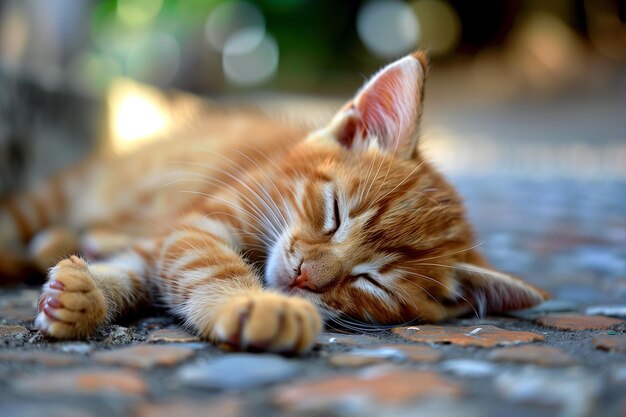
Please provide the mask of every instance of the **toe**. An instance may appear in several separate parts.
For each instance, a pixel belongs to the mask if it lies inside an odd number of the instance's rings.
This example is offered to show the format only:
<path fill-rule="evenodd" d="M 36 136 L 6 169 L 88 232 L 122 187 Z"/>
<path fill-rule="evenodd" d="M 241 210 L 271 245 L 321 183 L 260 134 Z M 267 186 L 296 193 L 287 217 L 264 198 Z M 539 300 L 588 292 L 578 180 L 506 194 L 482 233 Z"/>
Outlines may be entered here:
<path fill-rule="evenodd" d="M 225 342 L 237 347 L 241 344 L 241 330 L 243 325 L 247 322 L 251 305 L 251 301 L 247 299 L 236 299 L 221 309 L 218 314 L 217 321 L 214 328 L 214 338 L 218 341 Z"/>
<path fill-rule="evenodd" d="M 243 330 L 242 335 L 242 339 L 245 345 L 253 348 L 267 350 L 273 340 L 279 332 L 280 325 L 284 314 L 284 300 L 268 298 L 266 299 L 258 300 L 253 303 L 250 313 L 250 317 Z"/>
<path fill-rule="evenodd" d="M 281 353 L 289 353 L 293 352 L 299 339 L 299 331 L 298 320 L 294 314 L 284 314 L 282 322 L 282 328 L 270 347 L 270 350 Z"/>

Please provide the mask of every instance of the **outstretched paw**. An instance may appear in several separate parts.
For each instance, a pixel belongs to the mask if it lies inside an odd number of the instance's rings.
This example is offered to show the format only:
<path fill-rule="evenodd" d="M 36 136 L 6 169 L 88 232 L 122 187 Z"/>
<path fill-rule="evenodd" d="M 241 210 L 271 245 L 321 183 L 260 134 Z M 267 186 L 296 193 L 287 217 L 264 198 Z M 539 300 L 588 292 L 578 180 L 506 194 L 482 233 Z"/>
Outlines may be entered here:
<path fill-rule="evenodd" d="M 60 339 L 86 338 L 100 325 L 104 323 L 106 316 L 106 306 L 104 297 L 100 289 L 96 285 L 85 262 L 77 256 L 73 256 L 60 262 L 50 270 L 48 280 L 44 287 L 38 303 L 38 314 L 35 320 L 35 325 L 43 334 Z"/>
<path fill-rule="evenodd" d="M 240 296 L 233 299 L 218 311 L 214 327 L 211 336 L 215 340 L 241 350 L 267 351 L 285 354 L 295 354 L 307 351 L 311 348 L 315 337 L 321 330 L 322 322 L 319 313 L 312 303 L 300 298 L 292 298 L 270 293 L 263 293 L 250 296 Z"/>

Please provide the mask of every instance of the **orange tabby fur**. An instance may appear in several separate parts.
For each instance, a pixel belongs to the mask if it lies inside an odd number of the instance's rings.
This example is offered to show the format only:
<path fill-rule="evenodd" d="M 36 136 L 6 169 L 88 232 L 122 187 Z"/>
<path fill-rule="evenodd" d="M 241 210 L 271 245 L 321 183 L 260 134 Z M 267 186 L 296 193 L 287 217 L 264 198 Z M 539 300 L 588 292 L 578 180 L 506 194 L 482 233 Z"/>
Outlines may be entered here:
<path fill-rule="evenodd" d="M 50 182 L 44 189 L 12 198 L 0 207 L 0 244 L 7 247 L 30 243 L 30 255 L 48 260 L 55 247 L 71 248 L 72 233 L 83 234 L 78 248 L 96 260 L 88 262 L 74 255 L 52 267 L 43 291 L 35 324 L 42 332 L 57 338 L 85 338 L 99 326 L 145 304 L 159 302 L 184 319 L 187 325 L 208 339 L 229 344 L 237 348 L 296 353 L 309 349 L 322 326 L 322 318 L 352 326 L 401 324 L 416 321 L 436 321 L 466 313 L 482 314 L 527 307 L 545 300 L 546 294 L 514 277 L 493 270 L 479 254 L 459 195 L 419 154 L 417 143 L 426 68 L 425 56 L 419 52 L 392 63 L 370 80 L 327 126 L 310 133 L 252 112 L 215 110 L 206 115 L 199 135 L 156 144 L 128 157 L 91 162 Z"/>

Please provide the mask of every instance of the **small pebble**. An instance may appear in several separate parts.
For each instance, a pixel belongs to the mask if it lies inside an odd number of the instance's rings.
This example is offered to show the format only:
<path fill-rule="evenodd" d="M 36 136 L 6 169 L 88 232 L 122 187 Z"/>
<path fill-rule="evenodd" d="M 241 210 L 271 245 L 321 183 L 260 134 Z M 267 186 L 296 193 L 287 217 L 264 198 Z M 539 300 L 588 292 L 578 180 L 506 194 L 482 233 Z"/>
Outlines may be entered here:
<path fill-rule="evenodd" d="M 511 401 L 522 402 L 529 402 L 558 407 L 562 410 L 558 415 L 573 417 L 581 417 L 594 415 L 593 409 L 602 386 L 601 378 L 579 368 L 572 368 L 561 372 L 534 368 L 526 368 L 521 371 L 507 372 L 500 375 L 495 379 L 495 388 L 503 397 Z"/>
<path fill-rule="evenodd" d="M 62 352 L 71 353 L 76 353 L 80 354 L 85 355 L 89 353 L 93 350 L 93 346 L 90 345 L 85 343 L 69 343 L 61 346 L 61 350 Z"/>
<path fill-rule="evenodd" d="M 616 317 L 626 317 L 626 306 L 598 306 L 588 307 L 585 311 L 587 315 L 600 315 Z"/>
<path fill-rule="evenodd" d="M 489 362 L 471 359 L 451 359 L 443 362 L 440 368 L 444 371 L 450 372 L 457 375 L 467 377 L 484 377 L 493 375 L 496 371 L 496 366 Z"/>
<path fill-rule="evenodd" d="M 218 359 L 193 363 L 184 366 L 178 371 L 178 376 L 182 384 L 206 388 L 231 391 L 241 390 L 287 380 L 296 376 L 300 371 L 300 366 L 295 362 L 276 355 L 233 353 Z"/>

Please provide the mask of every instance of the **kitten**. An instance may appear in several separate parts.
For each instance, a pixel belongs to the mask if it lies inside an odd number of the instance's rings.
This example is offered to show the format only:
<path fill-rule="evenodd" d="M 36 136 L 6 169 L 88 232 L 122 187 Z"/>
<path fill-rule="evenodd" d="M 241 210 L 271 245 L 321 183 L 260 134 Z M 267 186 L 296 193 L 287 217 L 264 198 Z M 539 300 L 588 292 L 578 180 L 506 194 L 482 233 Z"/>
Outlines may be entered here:
<path fill-rule="evenodd" d="M 149 303 L 162 302 L 198 334 L 217 343 L 226 343 L 236 348 L 298 354 L 310 348 L 324 320 L 350 325 L 378 327 L 419 321 L 433 322 L 468 313 L 480 315 L 528 307 L 545 300 L 547 294 L 519 279 L 492 269 L 478 251 L 459 195 L 419 154 L 417 143 L 427 65 L 425 56 L 420 51 L 394 62 L 379 72 L 323 127 L 310 133 L 255 113 L 214 109 L 207 113 L 198 134 L 152 145 L 129 157 L 92 162 L 58 177 L 39 193 L 28 193 L 9 201 L 0 213 L 1 243 L 34 240 L 29 247 L 34 256 L 61 246 L 66 253 L 73 233 L 84 233 L 78 248 L 97 260 L 88 261 L 73 255 L 51 267 L 39 303 L 35 326 L 43 333 L 59 339 L 86 338 L 101 324 L 112 322 L 130 310 Z"/>

